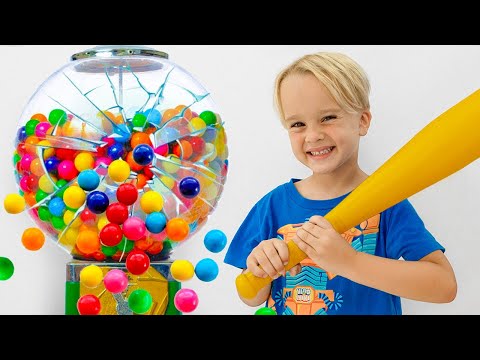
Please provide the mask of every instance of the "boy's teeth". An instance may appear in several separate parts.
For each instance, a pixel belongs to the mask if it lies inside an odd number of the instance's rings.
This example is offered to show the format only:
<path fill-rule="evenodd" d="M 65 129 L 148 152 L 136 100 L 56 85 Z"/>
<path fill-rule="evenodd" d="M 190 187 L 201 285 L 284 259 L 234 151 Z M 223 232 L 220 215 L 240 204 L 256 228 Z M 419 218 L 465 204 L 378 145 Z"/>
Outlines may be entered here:
<path fill-rule="evenodd" d="M 312 155 L 317 156 L 326 154 L 332 151 L 333 148 L 331 147 L 326 149 L 325 149 L 320 152 L 311 152 Z"/>

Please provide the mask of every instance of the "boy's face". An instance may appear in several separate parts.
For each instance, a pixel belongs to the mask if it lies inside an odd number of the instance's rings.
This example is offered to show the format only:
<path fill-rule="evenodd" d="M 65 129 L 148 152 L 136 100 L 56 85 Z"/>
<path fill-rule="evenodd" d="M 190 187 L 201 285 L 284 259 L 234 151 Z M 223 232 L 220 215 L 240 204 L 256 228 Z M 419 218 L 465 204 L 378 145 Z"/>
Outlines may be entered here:
<path fill-rule="evenodd" d="M 285 126 L 289 134 L 292 149 L 296 158 L 315 173 L 322 174 L 332 173 L 341 168 L 345 170 L 349 167 L 355 170 L 358 166 L 358 151 L 360 136 L 366 135 L 370 124 L 371 114 L 367 110 L 362 113 L 351 114 L 341 109 L 325 87 L 313 74 L 292 74 L 283 80 L 280 89 L 280 99 L 285 117 Z"/>

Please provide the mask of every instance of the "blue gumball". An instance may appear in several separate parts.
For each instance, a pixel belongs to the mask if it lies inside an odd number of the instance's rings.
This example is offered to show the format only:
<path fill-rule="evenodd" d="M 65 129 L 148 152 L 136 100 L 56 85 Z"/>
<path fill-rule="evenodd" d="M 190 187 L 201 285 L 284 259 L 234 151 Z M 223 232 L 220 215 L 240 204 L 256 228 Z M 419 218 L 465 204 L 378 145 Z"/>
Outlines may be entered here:
<path fill-rule="evenodd" d="M 49 201 L 48 205 L 48 209 L 49 211 L 53 216 L 60 217 L 62 216 L 66 207 L 66 206 L 63 200 L 59 197 L 54 197 Z"/>
<path fill-rule="evenodd" d="M 195 197 L 199 194 L 200 190 L 200 185 L 199 181 L 195 178 L 191 177 L 185 177 L 180 181 L 179 186 L 179 190 L 182 195 L 187 198 L 191 199 Z"/>
<path fill-rule="evenodd" d="M 109 205 L 109 199 L 107 195 L 103 192 L 99 191 L 94 191 L 90 193 L 89 193 L 86 200 L 86 203 L 89 210 L 96 214 L 100 214 L 106 211 L 106 210 Z"/>
<path fill-rule="evenodd" d="M 56 171 L 60 162 L 60 161 L 57 157 L 53 156 L 51 156 L 45 160 L 45 167 L 47 171 L 51 173 Z"/>
<path fill-rule="evenodd" d="M 218 276 L 219 270 L 217 263 L 213 260 L 209 258 L 205 258 L 205 259 L 200 260 L 195 267 L 195 271 L 194 269 L 196 275 L 200 280 L 205 282 L 209 282 L 213 280 Z"/>
<path fill-rule="evenodd" d="M 164 230 L 166 226 L 167 220 L 164 214 L 160 212 L 153 212 L 149 214 L 148 214 L 145 221 L 146 228 L 152 233 L 158 234 Z"/>
<path fill-rule="evenodd" d="M 79 173 L 77 180 L 78 180 L 78 184 L 83 190 L 87 191 L 91 191 L 97 188 L 100 182 L 100 178 L 97 172 L 93 170 L 89 169 L 88 170 L 84 170 Z"/>
<path fill-rule="evenodd" d="M 116 160 L 124 156 L 124 148 L 122 144 L 118 142 L 116 142 L 110 146 L 107 151 L 108 155 L 112 160 Z"/>
<path fill-rule="evenodd" d="M 204 244 L 206 248 L 210 251 L 214 253 L 218 253 L 224 249 L 227 243 L 227 238 L 225 234 L 221 231 L 219 230 L 210 230 L 206 235 L 204 239 Z"/>
<path fill-rule="evenodd" d="M 154 151 L 152 147 L 146 144 L 139 144 L 134 148 L 133 153 L 133 158 L 136 163 L 143 166 L 149 165 L 152 161 L 154 157 Z"/>
<path fill-rule="evenodd" d="M 160 112 L 156 109 L 152 109 L 145 110 L 144 114 L 147 118 L 147 122 L 152 123 L 150 124 L 160 125 L 161 120 L 162 116 Z"/>

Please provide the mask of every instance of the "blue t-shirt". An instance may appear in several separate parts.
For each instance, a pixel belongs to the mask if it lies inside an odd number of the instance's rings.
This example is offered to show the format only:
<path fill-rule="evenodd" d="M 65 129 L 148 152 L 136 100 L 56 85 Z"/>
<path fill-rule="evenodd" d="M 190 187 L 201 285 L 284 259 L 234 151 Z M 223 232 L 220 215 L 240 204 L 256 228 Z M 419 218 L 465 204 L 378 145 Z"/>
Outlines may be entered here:
<path fill-rule="evenodd" d="M 310 314 L 339 315 L 363 314 L 398 315 L 402 314 L 401 301 L 399 297 L 359 284 L 335 274 L 327 272 L 307 258 L 301 262 L 302 270 L 297 276 L 290 276 L 289 272 L 273 281 L 270 297 L 265 305 L 272 308 L 280 315 Z M 312 200 L 304 198 L 297 190 L 294 184 L 299 179 L 292 179 L 287 183 L 279 186 L 267 194 L 254 205 L 236 233 L 230 244 L 223 262 L 242 269 L 246 268 L 246 260 L 251 251 L 263 240 L 274 238 L 290 241 L 297 229 L 312 216 L 319 215 L 324 216 L 345 198 L 348 194 L 330 200 Z M 416 261 L 437 250 L 446 251 L 425 227 L 423 222 L 409 201 L 405 200 L 374 216 L 342 234 L 345 240 L 358 251 L 386 258 Z"/>

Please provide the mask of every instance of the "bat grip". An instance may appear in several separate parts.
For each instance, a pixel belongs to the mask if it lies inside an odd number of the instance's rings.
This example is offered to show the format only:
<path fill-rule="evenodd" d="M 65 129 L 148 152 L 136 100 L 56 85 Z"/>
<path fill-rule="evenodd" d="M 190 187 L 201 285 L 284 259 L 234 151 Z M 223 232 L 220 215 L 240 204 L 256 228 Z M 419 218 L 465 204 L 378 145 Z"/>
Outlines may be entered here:
<path fill-rule="evenodd" d="M 237 277 L 235 282 L 238 293 L 240 296 L 246 299 L 253 299 L 257 295 L 260 290 L 272 282 L 272 278 L 268 276 L 265 278 L 261 278 L 254 275 L 250 272 L 241 274 Z M 285 268 L 287 271 L 289 270 L 306 258 L 306 254 L 301 250 L 298 247 L 292 240 L 287 243 L 289 254 L 289 260 Z"/>

